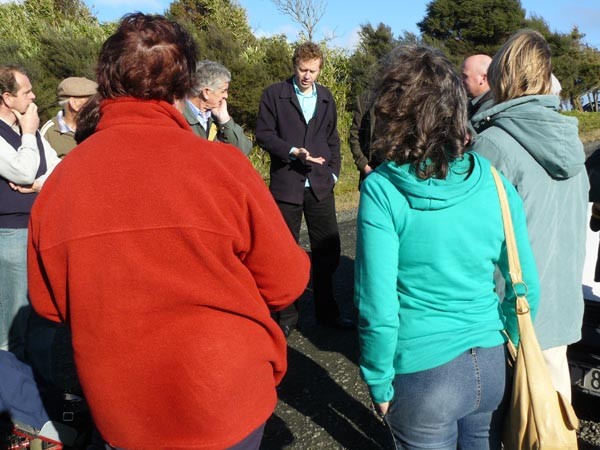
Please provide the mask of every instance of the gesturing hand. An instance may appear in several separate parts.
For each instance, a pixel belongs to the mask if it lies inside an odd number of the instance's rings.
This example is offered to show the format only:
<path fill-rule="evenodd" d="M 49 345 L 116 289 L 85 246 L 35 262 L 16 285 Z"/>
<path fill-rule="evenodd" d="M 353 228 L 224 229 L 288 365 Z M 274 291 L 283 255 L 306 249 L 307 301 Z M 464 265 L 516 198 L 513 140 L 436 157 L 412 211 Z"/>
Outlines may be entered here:
<path fill-rule="evenodd" d="M 297 158 L 317 164 L 322 165 L 326 162 L 324 158 L 322 157 L 313 157 L 311 156 L 309 151 L 304 148 L 297 148 L 294 154 Z"/>

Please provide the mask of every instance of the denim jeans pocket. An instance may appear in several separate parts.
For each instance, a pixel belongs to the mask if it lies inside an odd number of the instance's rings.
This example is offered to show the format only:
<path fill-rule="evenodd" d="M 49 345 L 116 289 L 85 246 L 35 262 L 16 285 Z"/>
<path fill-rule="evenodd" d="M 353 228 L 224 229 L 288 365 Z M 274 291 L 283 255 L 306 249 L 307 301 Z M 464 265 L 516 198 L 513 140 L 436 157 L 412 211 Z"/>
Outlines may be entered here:
<path fill-rule="evenodd" d="M 0 228 L 0 236 L 6 236 L 17 235 L 17 234 L 22 232 L 22 229 L 16 228 Z"/>

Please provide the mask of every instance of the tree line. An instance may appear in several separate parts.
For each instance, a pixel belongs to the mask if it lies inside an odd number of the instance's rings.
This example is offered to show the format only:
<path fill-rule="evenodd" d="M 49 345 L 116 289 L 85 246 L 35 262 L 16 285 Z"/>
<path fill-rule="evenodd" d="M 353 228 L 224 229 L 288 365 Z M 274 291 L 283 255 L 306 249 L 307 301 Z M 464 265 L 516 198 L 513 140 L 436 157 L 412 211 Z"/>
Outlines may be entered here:
<path fill-rule="evenodd" d="M 400 30 L 395 33 L 389 25 L 365 23 L 360 28 L 358 46 L 351 50 L 334 47 L 327 40 L 321 43 L 325 53 L 325 63 L 319 81 L 331 89 L 338 105 L 340 134 L 344 142 L 349 129 L 354 100 L 358 94 L 369 87 L 386 55 L 397 45 L 407 43 L 421 43 L 441 48 L 458 67 L 466 56 L 477 53 L 484 53 L 492 56 L 510 35 L 520 28 L 530 28 L 540 31 L 547 39 L 552 49 L 554 72 L 563 85 L 562 97 L 578 110 L 582 109 L 580 98 L 585 95 L 597 105 L 600 82 L 600 50 L 584 43 L 584 35 L 575 27 L 567 34 L 552 31 L 544 18 L 536 16 L 528 18 L 519 0 L 433 0 L 428 4 L 425 16 L 418 24 L 419 35 Z M 0 60 L 4 64 L 20 64 L 28 70 L 33 83 L 41 118 L 45 120 L 55 114 L 57 109 L 55 94 L 58 83 L 67 76 L 84 76 L 94 79 L 95 62 L 101 45 L 116 27 L 116 23 L 101 23 L 81 0 L 25 0 L 19 3 L 0 3 L 0 20 L 3 24 L 4 35 L 0 47 Z M 201 58 L 216 60 L 228 67 L 232 74 L 229 104 L 232 115 L 250 135 L 253 129 L 261 92 L 268 85 L 286 78 L 292 74 L 291 56 L 294 45 L 285 34 L 259 38 L 253 34 L 245 10 L 234 0 L 174 0 L 165 13 L 170 18 L 179 22 L 189 30 L 196 40 Z M 320 18 L 309 17 L 307 31 L 299 36 L 299 40 L 312 36 Z"/>

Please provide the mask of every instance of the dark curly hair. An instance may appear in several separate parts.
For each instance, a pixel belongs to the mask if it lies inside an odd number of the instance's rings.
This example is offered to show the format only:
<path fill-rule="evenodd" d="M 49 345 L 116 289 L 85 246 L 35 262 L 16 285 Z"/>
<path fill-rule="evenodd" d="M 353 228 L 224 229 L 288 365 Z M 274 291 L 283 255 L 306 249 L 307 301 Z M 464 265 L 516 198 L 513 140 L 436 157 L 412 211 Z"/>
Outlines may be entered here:
<path fill-rule="evenodd" d="M 144 100 L 163 100 L 173 104 L 174 99 L 183 99 L 192 88 L 197 57 L 196 46 L 191 36 L 182 26 L 159 15 L 148 15 L 140 13 L 134 13 L 124 16 L 116 32 L 105 41 L 100 52 L 97 71 L 98 91 L 102 99 L 129 96 Z"/>
<path fill-rule="evenodd" d="M 423 46 L 408 45 L 398 47 L 391 52 L 385 64 L 381 80 L 376 88 L 377 99 L 375 103 L 376 121 L 375 140 L 372 147 L 381 161 L 388 160 L 401 164 L 409 163 L 414 166 L 418 177 L 424 179 L 433 177 L 443 179 L 447 176 L 449 164 L 453 159 L 462 157 L 468 140 L 467 115 L 467 97 L 459 76 L 452 64 L 441 51 Z"/>

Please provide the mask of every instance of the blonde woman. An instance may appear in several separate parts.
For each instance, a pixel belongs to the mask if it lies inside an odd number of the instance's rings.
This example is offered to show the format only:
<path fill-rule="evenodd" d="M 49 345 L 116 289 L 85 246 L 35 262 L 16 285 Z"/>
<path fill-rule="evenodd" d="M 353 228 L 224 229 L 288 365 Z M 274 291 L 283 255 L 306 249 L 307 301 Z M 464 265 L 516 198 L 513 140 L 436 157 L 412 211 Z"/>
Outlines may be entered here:
<path fill-rule="evenodd" d="M 539 310 L 535 322 L 536 332 L 550 370 L 556 389 L 570 398 L 571 388 L 565 346 L 580 340 L 583 309 L 581 284 L 584 256 L 588 182 L 584 165 L 585 157 L 582 144 L 578 137 L 577 119 L 559 114 L 559 98 L 552 94 L 552 69 L 550 49 L 542 34 L 531 30 L 521 30 L 512 36 L 493 58 L 488 73 L 488 79 L 496 101 L 496 105 L 475 115 L 471 121 L 478 134 L 473 147 L 477 153 L 489 159 L 517 189 L 524 204 L 529 235 L 540 278 L 541 294 Z"/>

